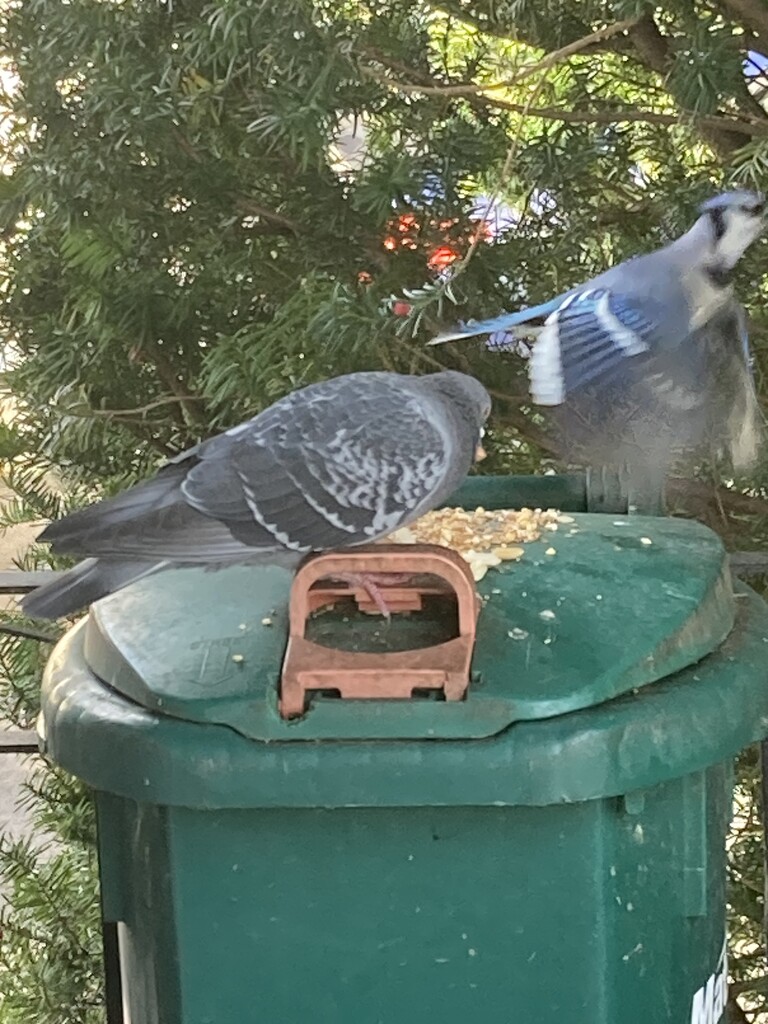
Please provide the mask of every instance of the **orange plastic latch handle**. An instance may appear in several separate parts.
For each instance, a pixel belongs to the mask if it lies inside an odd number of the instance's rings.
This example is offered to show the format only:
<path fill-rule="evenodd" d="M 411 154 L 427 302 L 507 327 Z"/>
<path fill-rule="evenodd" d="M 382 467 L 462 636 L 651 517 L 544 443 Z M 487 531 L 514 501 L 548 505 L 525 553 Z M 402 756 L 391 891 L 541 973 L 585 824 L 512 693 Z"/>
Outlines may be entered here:
<path fill-rule="evenodd" d="M 281 677 L 280 714 L 287 719 L 304 714 L 307 691 L 333 689 L 346 699 L 411 698 L 414 689 L 441 689 L 447 701 L 462 700 L 467 690 L 479 605 L 469 565 L 456 553 L 438 545 L 373 545 L 310 557 L 299 569 L 292 584 L 289 617 L 290 634 Z M 353 573 L 367 573 L 438 577 L 457 598 L 459 635 L 446 643 L 407 651 L 387 653 L 352 652 L 324 647 L 305 638 L 306 617 L 317 608 L 353 593 L 364 611 L 367 596 L 350 587 L 316 587 L 321 580 Z M 419 609 L 424 594 L 445 593 L 445 589 L 414 582 L 414 586 L 379 587 L 388 606 L 395 610 Z"/>

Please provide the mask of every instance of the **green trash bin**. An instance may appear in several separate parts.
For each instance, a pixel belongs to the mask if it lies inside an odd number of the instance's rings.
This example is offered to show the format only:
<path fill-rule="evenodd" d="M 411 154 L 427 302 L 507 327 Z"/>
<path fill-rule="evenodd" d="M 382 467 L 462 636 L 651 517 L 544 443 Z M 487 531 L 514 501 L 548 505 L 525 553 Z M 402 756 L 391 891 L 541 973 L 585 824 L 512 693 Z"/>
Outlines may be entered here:
<path fill-rule="evenodd" d="M 46 672 L 40 730 L 48 754 L 96 790 L 104 917 L 118 926 L 124 994 L 131 1024 L 422 1024 L 425 1017 L 454 1024 L 718 1024 L 726 999 L 724 838 L 730 815 L 733 756 L 768 732 L 768 607 L 747 588 L 732 585 L 724 552 L 716 536 L 695 522 L 578 514 L 528 549 L 523 561 L 490 571 L 478 587 L 484 601 L 466 700 L 347 701 L 316 695 L 303 718 L 287 723 L 278 715 L 277 698 L 291 576 L 278 568 L 167 572 L 101 602 L 58 644 Z M 345 622 L 336 614 L 317 619 L 326 638 L 382 632 L 380 620 Z"/>

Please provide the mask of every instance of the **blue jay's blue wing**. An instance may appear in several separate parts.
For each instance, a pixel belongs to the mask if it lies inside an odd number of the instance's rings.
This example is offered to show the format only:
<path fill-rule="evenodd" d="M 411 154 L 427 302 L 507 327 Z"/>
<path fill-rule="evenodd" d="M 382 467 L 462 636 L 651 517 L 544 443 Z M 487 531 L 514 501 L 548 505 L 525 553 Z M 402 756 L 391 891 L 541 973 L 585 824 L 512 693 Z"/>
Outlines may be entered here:
<path fill-rule="evenodd" d="M 705 325 L 684 336 L 681 343 L 671 345 L 672 337 L 652 334 L 647 353 L 621 361 L 615 369 L 564 395 L 563 401 L 552 410 L 560 454 L 566 459 L 592 465 L 626 465 L 648 476 L 666 474 L 673 462 L 698 456 L 703 446 L 727 458 L 736 470 L 748 470 L 759 457 L 765 434 L 762 414 L 745 354 L 746 318 L 743 309 L 735 302 L 720 309 Z"/>
<path fill-rule="evenodd" d="M 518 311 L 514 313 L 506 313 L 492 319 L 476 322 L 461 323 L 459 330 L 442 333 L 431 340 L 428 344 L 433 345 L 441 344 L 448 341 L 512 331 L 516 328 L 528 325 L 535 326 L 535 321 L 542 321 L 560 307 L 568 292 L 539 305 Z"/>
<path fill-rule="evenodd" d="M 568 395 L 597 379 L 618 370 L 626 360 L 647 352 L 663 339 L 663 330 L 652 304 L 629 298 L 604 288 L 584 290 L 569 296 L 549 317 L 533 349 L 529 367 L 532 397 L 537 404 L 548 406 L 560 405 Z"/>

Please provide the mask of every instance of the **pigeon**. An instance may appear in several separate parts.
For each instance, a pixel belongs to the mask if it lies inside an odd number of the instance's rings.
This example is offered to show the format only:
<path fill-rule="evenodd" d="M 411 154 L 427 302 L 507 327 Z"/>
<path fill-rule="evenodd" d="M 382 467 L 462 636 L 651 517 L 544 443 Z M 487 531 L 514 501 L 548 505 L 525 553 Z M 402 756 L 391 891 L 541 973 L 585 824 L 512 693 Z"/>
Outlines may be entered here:
<path fill-rule="evenodd" d="M 175 567 L 268 563 L 294 567 L 312 553 L 375 542 L 442 504 L 463 481 L 476 459 L 483 456 L 481 438 L 492 406 L 487 390 L 474 378 L 452 370 L 419 376 L 374 371 L 348 374 L 298 389 L 249 420 L 203 442 L 166 462 L 154 477 L 115 496 L 82 509 L 48 525 L 38 538 L 58 554 L 72 554 L 86 559 L 60 577 L 32 591 L 22 601 L 23 612 L 33 618 L 55 618 L 70 615 L 149 574 Z M 373 580 L 357 579 L 383 611 Z"/>

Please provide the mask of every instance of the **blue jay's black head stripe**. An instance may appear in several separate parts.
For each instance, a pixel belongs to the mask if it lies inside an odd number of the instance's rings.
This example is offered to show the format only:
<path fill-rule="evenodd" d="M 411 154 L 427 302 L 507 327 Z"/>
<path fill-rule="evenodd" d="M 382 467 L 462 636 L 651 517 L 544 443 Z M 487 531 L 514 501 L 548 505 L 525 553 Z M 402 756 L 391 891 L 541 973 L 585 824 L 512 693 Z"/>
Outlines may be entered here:
<path fill-rule="evenodd" d="M 713 226 L 714 237 L 716 242 L 721 240 L 724 236 L 727 228 L 723 208 L 715 208 L 707 210 Z"/>

